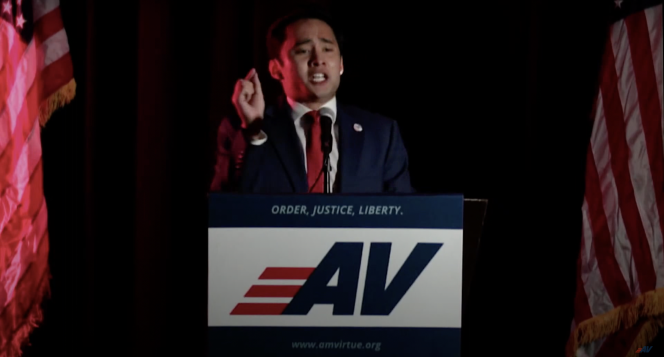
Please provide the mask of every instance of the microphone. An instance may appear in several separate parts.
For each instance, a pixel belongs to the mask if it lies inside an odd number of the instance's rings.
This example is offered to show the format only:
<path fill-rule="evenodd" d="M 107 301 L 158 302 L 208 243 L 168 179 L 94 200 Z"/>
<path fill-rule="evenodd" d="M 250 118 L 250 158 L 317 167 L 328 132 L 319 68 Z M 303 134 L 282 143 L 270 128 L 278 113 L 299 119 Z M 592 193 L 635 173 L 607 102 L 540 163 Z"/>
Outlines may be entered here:
<path fill-rule="evenodd" d="M 332 150 L 332 120 L 328 115 L 323 115 L 320 117 L 321 133 L 321 149 L 324 155 L 326 156 L 330 154 Z"/>

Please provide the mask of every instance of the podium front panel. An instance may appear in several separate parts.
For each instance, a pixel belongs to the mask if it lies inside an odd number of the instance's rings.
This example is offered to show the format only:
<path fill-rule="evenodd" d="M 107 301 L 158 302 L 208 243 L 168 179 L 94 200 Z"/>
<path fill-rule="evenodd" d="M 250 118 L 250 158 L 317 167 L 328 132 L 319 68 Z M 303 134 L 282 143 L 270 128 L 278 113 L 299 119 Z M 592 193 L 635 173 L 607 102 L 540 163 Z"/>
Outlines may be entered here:
<path fill-rule="evenodd" d="M 208 309 L 209 356 L 460 356 L 463 237 L 463 196 L 432 196 L 230 195 L 210 195 L 209 218 L 209 246 Z"/>

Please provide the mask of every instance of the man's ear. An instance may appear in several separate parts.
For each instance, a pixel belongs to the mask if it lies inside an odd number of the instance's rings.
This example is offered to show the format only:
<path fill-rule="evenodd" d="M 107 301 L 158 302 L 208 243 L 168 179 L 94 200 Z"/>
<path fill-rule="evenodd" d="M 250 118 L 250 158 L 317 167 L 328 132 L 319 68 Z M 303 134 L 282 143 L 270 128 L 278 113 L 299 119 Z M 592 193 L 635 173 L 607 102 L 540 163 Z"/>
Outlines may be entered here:
<path fill-rule="evenodd" d="M 342 56 L 340 59 L 340 75 L 342 75 L 344 71 L 343 58 Z"/>
<path fill-rule="evenodd" d="M 271 59 L 269 62 L 269 71 L 271 76 L 275 79 L 279 81 L 283 80 L 283 76 L 281 68 L 281 64 L 279 63 L 278 59 Z"/>

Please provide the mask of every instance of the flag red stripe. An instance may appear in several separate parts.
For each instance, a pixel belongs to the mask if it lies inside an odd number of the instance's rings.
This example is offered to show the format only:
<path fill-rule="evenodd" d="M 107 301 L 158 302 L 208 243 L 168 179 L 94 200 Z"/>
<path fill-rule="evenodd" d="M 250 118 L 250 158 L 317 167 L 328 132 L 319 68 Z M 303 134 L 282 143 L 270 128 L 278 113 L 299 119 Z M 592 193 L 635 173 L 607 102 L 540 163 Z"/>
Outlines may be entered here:
<path fill-rule="evenodd" d="M 0 167 L 9 167 L 11 175 L 16 175 L 17 163 L 23 157 L 29 165 L 25 174 L 30 175 L 23 192 L 15 192 L 14 195 L 21 195 L 13 199 L 21 199 L 18 206 L 9 205 L 5 214 L 11 217 L 0 229 L 0 240 L 6 244 L 13 241 L 6 249 L 4 254 L 15 254 L 14 250 L 18 242 L 15 238 L 21 238 L 22 227 L 26 222 L 26 218 L 36 215 L 35 204 L 37 209 L 43 198 L 43 178 L 41 162 L 41 152 L 35 158 L 34 148 L 26 147 L 24 151 L 24 145 L 39 145 L 39 129 L 37 120 L 29 121 L 21 118 L 26 115 L 26 104 L 19 116 L 20 121 L 16 127 L 14 136 L 6 149 L 0 157 Z M 5 255 L 0 257 L 0 275 L 6 268 L 4 260 L 12 258 Z M 4 187 L 10 187 L 11 183 L 6 181 L 12 177 L 0 176 L 0 184 Z M 31 143 L 25 141 L 29 133 L 32 129 L 36 130 Z M 5 194 L 10 191 L 5 191 L 0 200 L 8 200 Z M 31 90 L 34 96 L 38 94 L 38 90 Z M 13 147 L 18 144 L 18 148 Z"/>
<path fill-rule="evenodd" d="M 73 67 L 70 53 L 68 52 L 61 57 L 44 68 L 41 74 L 41 78 L 43 85 L 42 99 L 46 99 L 56 92 L 73 78 Z"/>
<path fill-rule="evenodd" d="M 592 318 L 592 313 L 590 307 L 582 278 L 582 262 L 583 254 L 585 254 L 585 250 L 590 248 L 581 249 L 581 251 L 577 260 L 577 283 L 575 299 L 575 320 L 578 324 L 588 319 Z M 582 247 L 585 243 L 583 237 L 582 238 L 581 243 Z"/>
<path fill-rule="evenodd" d="M 618 90 L 618 82 L 612 45 L 610 41 L 605 52 L 601 85 L 609 144 L 612 170 L 618 194 L 618 200 L 627 236 L 630 242 L 639 282 L 640 290 L 644 292 L 655 288 L 656 280 L 654 266 L 650 249 L 638 208 L 631 180 L 630 170 L 628 162 L 630 152 L 626 137 L 624 116 L 620 96 Z"/>
<path fill-rule="evenodd" d="M 630 290 L 620 269 L 614 253 L 614 249 L 612 244 L 606 216 L 604 211 L 602 195 L 600 189 L 600 182 L 595 164 L 595 159 L 590 147 L 587 155 L 586 186 L 586 197 L 592 230 L 597 262 L 604 285 L 609 296 L 614 306 L 619 306 L 630 301 L 632 297 Z"/>
<path fill-rule="evenodd" d="M 18 261 L 15 259 L 8 264 L 9 269 L 4 274 L 0 275 L 0 284 L 4 283 L 7 294 L 8 301 L 12 299 L 20 280 L 27 270 L 28 264 L 34 261 L 35 254 L 32 247 L 40 245 L 45 232 L 47 232 L 47 222 L 48 214 L 45 200 L 42 196 L 39 204 L 34 205 L 35 214 L 28 220 L 28 213 L 21 218 L 26 226 L 21 233 L 17 232 L 14 236 L 21 238 L 22 245 L 15 244 L 12 248 L 12 257 L 19 257 Z"/>
<path fill-rule="evenodd" d="M 39 88 L 40 82 L 38 76 L 30 88 L 23 103 L 22 107 L 17 116 L 16 123 L 17 123 L 9 143 L 0 153 L 0 166 L 9 173 L 13 173 L 19 156 L 26 139 L 33 128 L 39 112 L 39 99 L 40 93 Z M 0 176 L 0 184 L 7 184 L 4 181 L 5 177 Z M 9 123 L 7 123 L 7 130 L 9 130 Z"/>
<path fill-rule="evenodd" d="M 316 268 L 305 268 L 297 267 L 293 268 L 283 267 L 269 267 L 260 275 L 259 279 L 265 279 L 288 280 L 306 280 Z"/>
<path fill-rule="evenodd" d="M 61 16 L 61 12 L 59 7 L 56 7 L 55 9 L 46 14 L 42 17 L 35 23 L 33 32 L 35 40 L 36 40 L 42 43 L 50 37 L 63 29 L 64 27 Z"/>
<path fill-rule="evenodd" d="M 6 107 L 7 103 L 7 99 L 11 93 L 11 89 L 15 82 L 18 69 L 18 65 L 26 52 L 28 47 L 27 43 L 24 43 L 15 31 L 10 30 L 6 33 L 10 33 L 13 38 L 12 48 L 5 53 L 3 57 L 3 65 L 0 71 L 0 115 Z"/>
<path fill-rule="evenodd" d="M 630 350 L 636 338 L 637 337 L 646 321 L 642 320 L 631 327 L 620 331 L 619 331 L 607 337 L 595 355 L 595 357 L 613 357 L 632 356 L 635 351 Z"/>
<path fill-rule="evenodd" d="M 40 87 L 41 83 L 39 78 L 39 73 L 35 73 L 31 83 L 24 83 L 28 89 L 23 100 L 20 108 L 11 108 L 15 110 L 19 109 L 16 113 L 14 132 L 11 132 L 11 120 L 7 111 L 0 114 L 4 120 L 0 122 L 0 126 L 4 126 L 3 130 L 11 134 L 7 143 L 0 143 L 6 145 L 0 148 L 0 166 L 8 172 L 13 172 L 13 166 L 6 164 L 2 161 L 6 154 L 13 152 L 14 148 L 18 148 L 22 147 L 22 143 L 32 128 L 34 121 L 39 113 Z M 27 60 L 27 65 L 34 65 L 34 60 L 32 62 Z M 11 143 L 19 137 L 18 143 Z M 24 137 L 17 136 L 22 131 Z M 28 115 L 28 122 L 25 121 L 25 115 Z M 31 75 L 25 72 L 25 75 L 29 76 Z M 3 182 L 0 176 L 0 184 Z M 18 78 L 19 81 L 25 79 Z"/>
<path fill-rule="evenodd" d="M 43 280 L 50 277 L 48 265 L 48 255 L 49 249 L 48 230 L 45 230 L 39 241 L 38 249 L 33 261 L 27 268 L 17 284 L 14 294 L 14 298 L 8 302 L 8 306 L 4 310 L 0 308 L 0 337 L 10 336 L 12 332 L 22 325 L 29 322 L 24 319 L 32 307 L 41 303 L 38 289 L 43 284 Z"/>
<path fill-rule="evenodd" d="M 0 114 L 4 110 L 7 104 L 7 99 L 11 92 L 11 88 L 14 84 L 18 67 L 17 65 L 27 49 L 27 45 L 21 41 L 15 41 L 11 49 L 4 53 L 3 60 L 3 65 L 0 71 Z M 16 36 L 18 40 L 18 36 Z"/>
<path fill-rule="evenodd" d="M 277 298 L 281 297 L 286 298 L 293 298 L 302 286 L 296 285 L 253 285 L 245 295 L 245 297 L 266 297 L 264 298 L 272 297 Z"/>
<path fill-rule="evenodd" d="M 17 240 L 11 244 L 7 244 L 20 233 L 27 219 L 33 224 L 40 211 L 41 205 L 44 198 L 42 189 L 43 185 L 43 167 L 41 157 L 30 174 L 29 182 L 19 204 L 19 208 L 12 212 L 12 216 L 0 233 L 0 241 L 4 242 L 10 253 L 14 255 L 14 250 L 19 241 Z M 4 272 L 7 266 L 0 266 L 0 277 Z M 3 257 L 0 257 L 1 262 Z"/>
<path fill-rule="evenodd" d="M 287 303 L 238 303 L 231 313 L 231 315 L 280 315 L 288 305 Z"/>
<path fill-rule="evenodd" d="M 625 20 L 628 32 L 633 68 L 635 75 L 643 130 L 645 138 L 654 190 L 659 218 L 660 229 L 664 236 L 664 148 L 662 136 L 662 110 L 660 106 L 657 79 L 653 62 L 651 43 L 647 40 L 650 36 L 645 12 L 640 12 L 630 16 Z"/>

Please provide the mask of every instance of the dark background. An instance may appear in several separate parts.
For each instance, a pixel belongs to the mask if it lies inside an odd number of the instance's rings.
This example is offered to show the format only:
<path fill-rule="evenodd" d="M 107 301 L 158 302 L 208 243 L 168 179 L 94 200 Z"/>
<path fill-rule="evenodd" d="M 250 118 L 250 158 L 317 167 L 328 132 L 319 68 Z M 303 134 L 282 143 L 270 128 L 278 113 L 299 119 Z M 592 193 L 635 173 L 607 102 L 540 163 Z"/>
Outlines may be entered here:
<path fill-rule="evenodd" d="M 45 185 L 51 234 L 52 298 L 46 302 L 46 322 L 35 333 L 27 356 L 204 356 L 206 346 L 207 222 L 206 194 L 212 173 L 214 137 L 219 120 L 233 109 L 230 100 L 235 80 L 256 65 L 268 98 L 275 98 L 279 85 L 268 77 L 264 37 L 270 22 L 290 9 L 294 1 L 62 1 L 61 6 L 78 84 L 77 97 L 71 104 L 55 113 L 43 132 Z M 464 355 L 473 356 L 492 355 L 509 351 L 530 351 L 539 356 L 561 356 L 571 325 L 580 227 L 585 153 L 590 131 L 590 118 L 609 12 L 614 2 L 486 1 L 444 2 L 318 1 L 329 5 L 344 26 L 347 40 L 339 99 L 397 119 L 411 159 L 411 173 L 415 188 L 429 193 L 460 192 L 470 197 L 488 198 L 490 203 L 469 309 L 472 319 L 464 329 Z"/>

